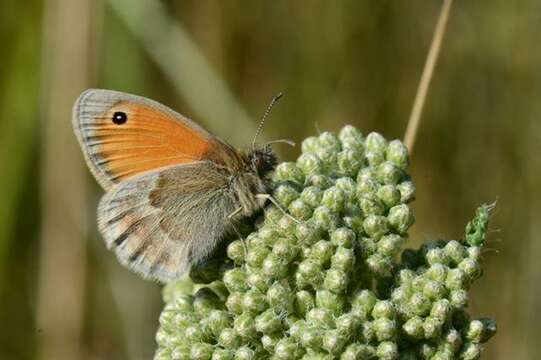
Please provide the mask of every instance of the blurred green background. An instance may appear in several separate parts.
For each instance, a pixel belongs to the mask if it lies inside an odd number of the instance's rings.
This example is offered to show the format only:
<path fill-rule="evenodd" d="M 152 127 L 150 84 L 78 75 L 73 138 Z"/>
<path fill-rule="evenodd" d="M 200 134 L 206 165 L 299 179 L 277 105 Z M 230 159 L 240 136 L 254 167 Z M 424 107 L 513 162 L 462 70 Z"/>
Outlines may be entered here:
<path fill-rule="evenodd" d="M 71 106 L 80 92 L 89 87 L 102 87 L 136 93 L 161 101 L 197 121 L 235 145 L 247 145 L 268 102 L 279 90 L 286 93 L 264 128 L 266 139 L 288 138 L 298 142 L 318 129 L 334 131 L 350 122 L 366 132 L 379 131 L 389 138 L 402 138 L 441 3 L 417 0 L 373 1 L 320 1 L 102 0 L 3 0 L 0 5 L 0 322 L 0 359 L 149 359 L 155 351 L 154 336 L 161 304 L 159 285 L 143 281 L 120 266 L 96 233 L 95 208 L 102 193 L 86 168 L 71 129 Z M 485 275 L 474 287 L 470 305 L 473 315 L 495 317 L 500 328 L 496 337 L 487 344 L 483 359 L 540 359 L 541 313 L 541 196 L 539 192 L 541 177 L 541 1 L 454 1 L 439 62 L 431 85 L 410 171 L 417 186 L 416 225 L 412 228 L 410 246 L 432 239 L 460 237 L 477 204 L 498 200 L 485 265 Z M 294 159 L 300 149 L 276 146 L 282 159 Z"/>

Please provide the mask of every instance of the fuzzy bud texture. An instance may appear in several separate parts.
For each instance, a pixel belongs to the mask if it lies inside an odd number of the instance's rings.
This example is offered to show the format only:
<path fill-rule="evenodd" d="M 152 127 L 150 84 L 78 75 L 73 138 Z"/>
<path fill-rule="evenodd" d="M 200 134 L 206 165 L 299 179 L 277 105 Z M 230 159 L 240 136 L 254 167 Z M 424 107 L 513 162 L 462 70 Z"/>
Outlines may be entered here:
<path fill-rule="evenodd" d="M 415 216 L 408 204 L 415 198 L 415 188 L 406 171 L 409 161 L 408 150 L 399 140 L 388 141 L 379 133 L 370 133 L 365 137 L 354 127 L 346 126 L 337 135 L 327 132 L 306 139 L 302 145 L 302 153 L 297 161 L 279 164 L 275 172 L 273 197 L 297 222 L 274 206 L 267 207 L 255 230 L 243 240 L 228 243 L 224 258 L 214 258 L 190 273 L 194 284 L 170 284 L 164 288 L 165 305 L 156 337 L 158 348 L 154 359 L 274 359 L 278 360 L 301 359 L 476 359 L 480 357 L 482 346 L 496 331 L 496 324 L 490 319 L 471 319 L 466 311 L 470 287 L 482 274 L 480 250 L 485 242 L 490 206 L 478 208 L 475 218 L 467 226 L 464 240 L 430 242 L 417 249 L 402 249 Z"/>

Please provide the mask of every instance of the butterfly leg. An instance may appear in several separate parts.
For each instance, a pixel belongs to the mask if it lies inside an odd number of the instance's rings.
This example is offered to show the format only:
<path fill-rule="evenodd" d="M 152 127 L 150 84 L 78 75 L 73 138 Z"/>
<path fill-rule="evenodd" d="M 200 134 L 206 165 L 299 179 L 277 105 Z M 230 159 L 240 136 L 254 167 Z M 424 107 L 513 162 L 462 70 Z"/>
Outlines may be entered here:
<path fill-rule="evenodd" d="M 297 223 L 301 223 L 301 222 L 284 210 L 278 202 L 269 194 L 255 194 L 256 198 L 260 198 L 263 199 L 268 200 L 279 209 L 282 213 L 290 218 Z"/>
<path fill-rule="evenodd" d="M 243 207 L 239 207 L 226 217 L 231 221 L 231 223 L 232 227 L 235 232 L 241 241 L 243 246 L 244 254 L 245 256 L 247 253 L 247 247 L 244 238 L 236 226 L 234 221 L 233 218 L 237 215 L 242 212 Z"/>

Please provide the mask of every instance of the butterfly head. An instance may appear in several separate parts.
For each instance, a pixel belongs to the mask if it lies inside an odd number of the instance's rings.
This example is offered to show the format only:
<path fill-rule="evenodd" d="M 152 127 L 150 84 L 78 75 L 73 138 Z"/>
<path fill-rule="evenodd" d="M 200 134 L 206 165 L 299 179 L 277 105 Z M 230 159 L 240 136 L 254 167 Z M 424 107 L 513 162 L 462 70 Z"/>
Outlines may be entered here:
<path fill-rule="evenodd" d="M 273 171 L 276 166 L 278 162 L 277 156 L 270 145 L 266 145 L 262 147 L 256 147 L 251 150 L 248 154 L 248 158 L 250 169 L 260 177 L 265 177 L 269 172 Z"/>

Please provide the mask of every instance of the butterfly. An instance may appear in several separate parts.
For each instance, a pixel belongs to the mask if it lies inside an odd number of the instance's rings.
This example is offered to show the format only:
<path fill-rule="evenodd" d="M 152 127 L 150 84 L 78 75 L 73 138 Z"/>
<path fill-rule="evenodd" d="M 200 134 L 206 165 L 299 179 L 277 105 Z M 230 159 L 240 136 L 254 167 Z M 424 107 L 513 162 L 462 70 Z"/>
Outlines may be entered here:
<path fill-rule="evenodd" d="M 205 260 L 220 241 L 235 228 L 235 222 L 251 216 L 264 207 L 266 200 L 271 199 L 269 175 L 277 165 L 277 157 L 269 144 L 259 147 L 253 142 L 250 150 L 237 150 L 189 119 L 159 103 L 143 97 L 111 90 L 88 89 L 79 96 L 73 108 L 73 128 L 90 171 L 106 192 L 99 202 L 97 213 L 98 227 L 109 249 L 113 251 L 121 263 L 146 278 L 166 282 L 181 278 L 195 265 Z M 266 111 L 264 119 L 279 96 L 277 96 Z"/>

